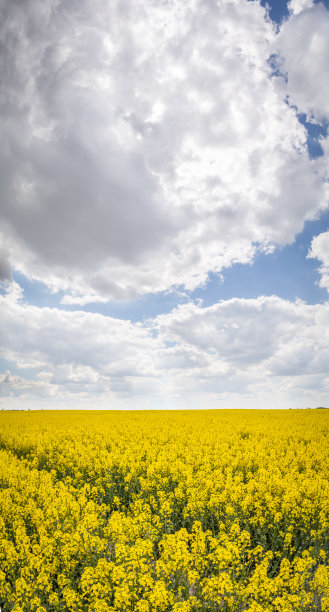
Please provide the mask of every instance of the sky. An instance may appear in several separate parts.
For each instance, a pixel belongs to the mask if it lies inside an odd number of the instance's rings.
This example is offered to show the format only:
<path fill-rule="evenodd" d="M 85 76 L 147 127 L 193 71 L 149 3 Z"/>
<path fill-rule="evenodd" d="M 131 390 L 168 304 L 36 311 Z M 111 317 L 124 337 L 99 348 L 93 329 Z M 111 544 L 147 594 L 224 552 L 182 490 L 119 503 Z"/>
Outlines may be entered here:
<path fill-rule="evenodd" d="M 329 406 L 329 1 L 301 0 L 262 2 L 256 0 L 85 0 L 0 0 L 0 135 L 0 409 L 102 409 L 301 408 Z"/>

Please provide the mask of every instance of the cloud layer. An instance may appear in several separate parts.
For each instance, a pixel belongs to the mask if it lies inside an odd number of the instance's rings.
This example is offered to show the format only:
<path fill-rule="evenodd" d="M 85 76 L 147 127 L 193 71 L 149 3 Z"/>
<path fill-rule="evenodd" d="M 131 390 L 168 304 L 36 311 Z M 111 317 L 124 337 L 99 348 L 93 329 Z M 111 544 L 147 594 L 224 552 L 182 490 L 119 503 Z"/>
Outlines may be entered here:
<path fill-rule="evenodd" d="M 236 263 L 252 263 L 258 254 L 292 243 L 307 220 L 317 219 L 328 207 L 328 182 L 329 137 L 321 137 L 323 156 L 311 159 L 307 145 L 308 132 L 300 119 L 325 126 L 329 120 L 329 13 L 321 3 L 313 4 L 312 0 L 290 0 L 288 18 L 277 28 L 259 1 L 229 0 L 94 0 L 46 0 L 14 0 L 0 5 L 1 210 L 0 259 L 2 347 L 0 353 L 6 370 L 1 379 L 1 405 L 35 407 L 37 399 L 57 407 L 132 407 L 166 407 L 274 407 L 325 402 L 329 384 L 329 303 L 311 305 L 274 296 L 219 301 L 208 307 L 192 301 L 140 323 L 64 308 L 112 299 L 120 301 L 176 289 L 188 301 L 189 291 L 206 284 L 210 272 L 216 274 Z M 42 281 L 56 296 L 58 308 L 43 308 L 29 304 L 17 282 L 18 271 L 30 280 Z M 329 290 L 329 231 L 322 231 L 311 242 L 308 257 L 319 260 L 320 285 Z"/>
<path fill-rule="evenodd" d="M 3 397 L 2 406 L 7 406 L 8 398 L 15 404 L 35 407 L 37 398 L 51 402 L 54 407 L 76 406 L 85 407 L 95 406 L 111 408 L 123 407 L 134 396 L 134 407 L 172 407 L 177 403 L 191 407 L 215 405 L 220 406 L 223 401 L 227 407 L 251 406 L 262 407 L 288 407 L 290 403 L 311 404 L 315 389 L 319 400 L 324 399 L 329 389 L 329 304 L 310 306 L 302 302 L 289 302 L 274 296 L 254 299 L 235 299 L 217 303 L 207 309 L 192 303 L 183 305 L 166 315 L 160 315 L 142 325 L 90 313 L 67 311 L 23 305 L 18 287 L 14 284 L 8 294 L 0 298 L 0 307 L 5 331 L 0 356 L 18 365 L 19 371 L 11 374 L 10 369 L 2 376 L 1 385 Z"/>
<path fill-rule="evenodd" d="M 65 289 L 67 303 L 113 298 L 121 299 L 182 285 L 190 290 L 205 282 L 209 271 L 217 272 L 235 262 L 251 262 L 257 250 L 292 241 L 307 219 L 313 218 L 328 204 L 323 161 L 311 161 L 307 154 L 305 128 L 299 123 L 295 110 L 286 104 L 287 87 L 282 77 L 271 77 L 269 58 L 275 51 L 284 54 L 293 101 L 306 112 L 327 113 L 326 88 L 318 88 L 317 110 L 310 106 L 318 74 L 311 71 L 328 44 L 328 14 L 321 5 L 292 17 L 279 38 L 259 2 L 221 1 L 116 1 L 74 2 L 27 0 L 22 11 L 21 2 L 4 3 L 1 9 L 2 37 L 1 150 L 2 216 L 5 245 L 13 266 L 29 277 L 44 281 L 52 290 Z M 302 61 L 294 52 L 304 53 L 304 31 L 310 51 Z M 321 74 L 326 74 L 326 66 L 316 64 Z M 301 72 L 314 81 L 302 82 Z M 317 30 L 318 47 L 311 44 Z M 7 264 L 1 274 L 9 277 Z"/>

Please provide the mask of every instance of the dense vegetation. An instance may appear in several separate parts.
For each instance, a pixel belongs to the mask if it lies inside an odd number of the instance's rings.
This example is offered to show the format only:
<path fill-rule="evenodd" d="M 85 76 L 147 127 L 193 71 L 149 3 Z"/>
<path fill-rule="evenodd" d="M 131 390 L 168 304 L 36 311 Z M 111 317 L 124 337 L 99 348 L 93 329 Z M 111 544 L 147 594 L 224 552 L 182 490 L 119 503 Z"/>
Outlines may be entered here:
<path fill-rule="evenodd" d="M 83 612 L 138 611 L 202 611 L 298 612 L 329 610 L 329 410 L 293 411 L 79 412 L 0 412 L 0 604 L 3 612 L 58 611 Z"/>

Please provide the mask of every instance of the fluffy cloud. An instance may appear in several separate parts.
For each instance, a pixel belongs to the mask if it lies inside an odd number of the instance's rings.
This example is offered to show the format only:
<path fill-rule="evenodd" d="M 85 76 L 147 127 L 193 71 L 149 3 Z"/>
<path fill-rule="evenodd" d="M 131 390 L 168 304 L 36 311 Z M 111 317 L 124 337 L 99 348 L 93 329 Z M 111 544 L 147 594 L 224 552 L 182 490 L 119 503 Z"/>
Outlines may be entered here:
<path fill-rule="evenodd" d="M 299 111 L 307 114 L 310 120 L 322 122 L 329 119 L 329 67 L 327 59 L 329 52 L 329 12 L 321 2 L 317 4 L 307 0 L 295 0 L 289 4 L 294 12 L 293 16 L 283 24 L 279 35 L 275 41 L 275 45 L 281 56 L 283 63 L 282 70 L 287 73 L 288 82 L 287 89 L 291 102 L 297 106 Z"/>
<path fill-rule="evenodd" d="M 327 183 L 323 182 L 323 162 L 309 160 L 306 147 L 306 135 L 293 109 L 284 102 L 285 92 L 280 78 L 271 78 L 269 60 L 277 34 L 259 3 L 238 0 L 167 2 L 150 0 L 77 2 L 27 0 L 23 7 L 18 0 L 1 5 L 2 52 L 1 135 L 0 169 L 3 192 L 2 223 L 9 243 L 12 265 L 29 277 L 41 280 L 54 290 L 65 289 L 64 303 L 85 303 L 92 300 L 121 299 L 182 285 L 190 290 L 206 281 L 209 271 L 217 272 L 235 262 L 251 262 L 258 250 L 292 241 L 306 219 L 314 218 L 328 203 Z M 279 41 L 292 75 L 291 86 L 298 103 L 308 109 L 309 97 L 299 100 L 298 64 L 309 71 L 325 43 L 327 16 L 321 6 L 292 17 Z M 293 61 L 288 38 L 304 32 L 303 19 L 313 31 L 318 26 L 319 51 L 304 56 Z M 307 91 L 318 94 L 318 109 L 327 113 L 327 96 L 324 89 L 313 84 L 319 75 L 316 71 Z M 8 277 L 8 267 L 5 263 L 1 274 Z M 323 75 L 328 67 L 321 65 Z"/>
<path fill-rule="evenodd" d="M 213 405 L 260 407 L 263 401 L 269 408 L 276 400 L 276 407 L 287 407 L 287 402 L 304 404 L 321 403 L 328 391 L 329 345 L 329 304 L 310 306 L 302 302 L 293 303 L 274 297 L 261 297 L 253 300 L 233 299 L 206 308 L 192 303 L 183 305 L 165 315 L 161 315 L 143 324 L 133 323 L 96 314 L 35 307 L 24 304 L 19 289 L 13 284 L 13 290 L 0 298 L 0 308 L 4 331 L 0 356 L 16 364 L 17 373 L 8 371 L 1 379 L 2 397 L 16 398 L 21 407 L 29 406 L 33 398 L 47 406 L 50 399 L 55 406 L 121 407 L 133 396 L 134 407 L 157 407 L 180 406 L 199 407 Z"/>
<path fill-rule="evenodd" d="M 312 240 L 311 248 L 308 255 L 309 258 L 314 258 L 318 259 L 321 263 L 319 270 L 320 276 L 321 276 L 320 280 L 319 285 L 329 291 L 329 231 L 321 233 Z"/>
<path fill-rule="evenodd" d="M 2 357 L 17 362 L 20 367 L 41 368 L 46 366 L 59 368 L 71 366 L 66 375 L 69 379 L 74 379 L 72 367 L 78 366 L 77 381 L 82 375 L 88 379 L 90 369 L 110 373 L 120 362 L 125 362 L 125 371 L 121 371 L 122 376 L 130 373 L 129 362 L 134 363 L 133 372 L 137 377 L 141 372 L 152 370 L 151 353 L 153 345 L 148 335 L 140 325 L 134 325 L 127 321 L 85 312 L 68 312 L 53 308 L 39 308 L 22 303 L 20 293 L 14 283 L 14 291 L 10 290 L 9 294 L 1 298 L 1 309 L 3 328 L 3 350 Z M 79 366 L 88 368 L 82 371 Z"/>
<path fill-rule="evenodd" d="M 290 302 L 274 296 L 254 299 L 233 299 L 220 302 L 204 309 L 192 303 L 181 306 L 170 314 L 158 316 L 156 320 L 160 336 L 171 342 L 201 350 L 202 354 L 215 356 L 229 367 L 242 371 L 250 370 L 261 365 L 268 375 L 275 375 L 277 371 L 276 363 L 282 363 L 280 374 L 284 375 L 297 374 L 303 375 L 316 372 L 325 372 L 328 367 L 328 345 L 329 335 L 325 326 L 329 316 L 329 304 L 314 306 L 309 306 L 302 302 Z M 291 366 L 300 361 L 300 367 L 298 371 Z"/>
<path fill-rule="evenodd" d="M 75 399 L 80 402 L 91 402 L 93 406 L 104 396 L 108 405 L 116 393 L 124 397 L 133 393 L 143 393 L 147 395 L 155 387 L 152 379 L 154 372 L 152 356 L 155 345 L 151 334 L 140 325 L 96 314 L 80 312 L 68 312 L 56 309 L 34 307 L 23 303 L 21 290 L 14 282 L 4 296 L 0 296 L 1 319 L 3 327 L 1 357 L 19 369 L 19 375 L 8 372 L 2 382 L 3 395 L 10 397 L 20 396 L 24 402 L 32 396 L 36 398 L 47 395 L 56 403 L 71 402 Z M 24 374 L 27 369 L 30 380 L 26 380 Z"/>
<path fill-rule="evenodd" d="M 188 370 L 177 369 L 176 383 L 180 388 L 192 386 L 193 394 L 204 393 L 205 402 L 211 392 L 215 395 L 218 405 L 236 407 L 285 407 L 289 405 L 304 405 L 324 402 L 328 387 L 327 373 L 329 365 L 328 334 L 329 304 L 311 306 L 299 301 L 292 303 L 273 296 L 254 299 L 232 299 L 203 308 L 193 303 L 181 306 L 167 315 L 158 316 L 155 322 L 159 334 L 158 339 L 178 347 L 180 353 L 191 351 L 197 365 L 197 355 L 200 365 Z"/>
<path fill-rule="evenodd" d="M 23 291 L 12 279 L 12 269 L 45 283 L 51 291 L 63 290 L 62 306 L 127 299 L 180 286 L 190 291 L 206 282 L 209 272 L 218 273 L 236 262 L 251 263 L 258 253 L 292 242 L 307 220 L 317 218 L 328 205 L 329 138 L 322 139 L 323 157 L 309 159 L 306 130 L 296 114 L 304 112 L 312 122 L 329 120 L 328 58 L 329 11 L 310 0 L 290 0 L 290 15 L 277 32 L 260 3 L 241 0 L 136 0 L 102 0 L 73 2 L 32 0 L 13 0 L 0 6 L 1 133 L 0 168 L 1 189 L 0 279 L 6 288 L 0 296 L 2 338 L 0 355 L 7 370 L 1 377 L 1 405 L 21 406 L 49 405 L 71 407 L 278 407 L 324 403 L 329 387 L 329 305 L 287 301 L 274 296 L 223 301 L 207 307 L 192 302 L 140 324 L 92 313 L 54 308 L 38 308 L 25 302 Z M 320 260 L 321 286 L 329 288 L 329 231 L 313 239 L 309 255 Z"/>
<path fill-rule="evenodd" d="M 313 0 L 290 0 L 288 3 L 288 8 L 290 13 L 297 14 L 301 12 L 301 11 L 312 7 L 313 5 Z"/>

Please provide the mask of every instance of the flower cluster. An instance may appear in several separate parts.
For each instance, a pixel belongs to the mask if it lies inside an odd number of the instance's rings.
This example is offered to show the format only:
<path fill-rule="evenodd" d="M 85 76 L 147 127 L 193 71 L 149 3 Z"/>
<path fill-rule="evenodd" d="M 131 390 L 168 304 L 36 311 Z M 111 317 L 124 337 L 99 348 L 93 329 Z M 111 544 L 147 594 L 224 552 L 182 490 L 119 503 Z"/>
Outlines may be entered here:
<path fill-rule="evenodd" d="M 194 612 L 270 612 L 329 611 L 329 411 L 319 409 L 299 411 L 55 412 L 0 412 L 0 604 L 2 612 Z"/>

